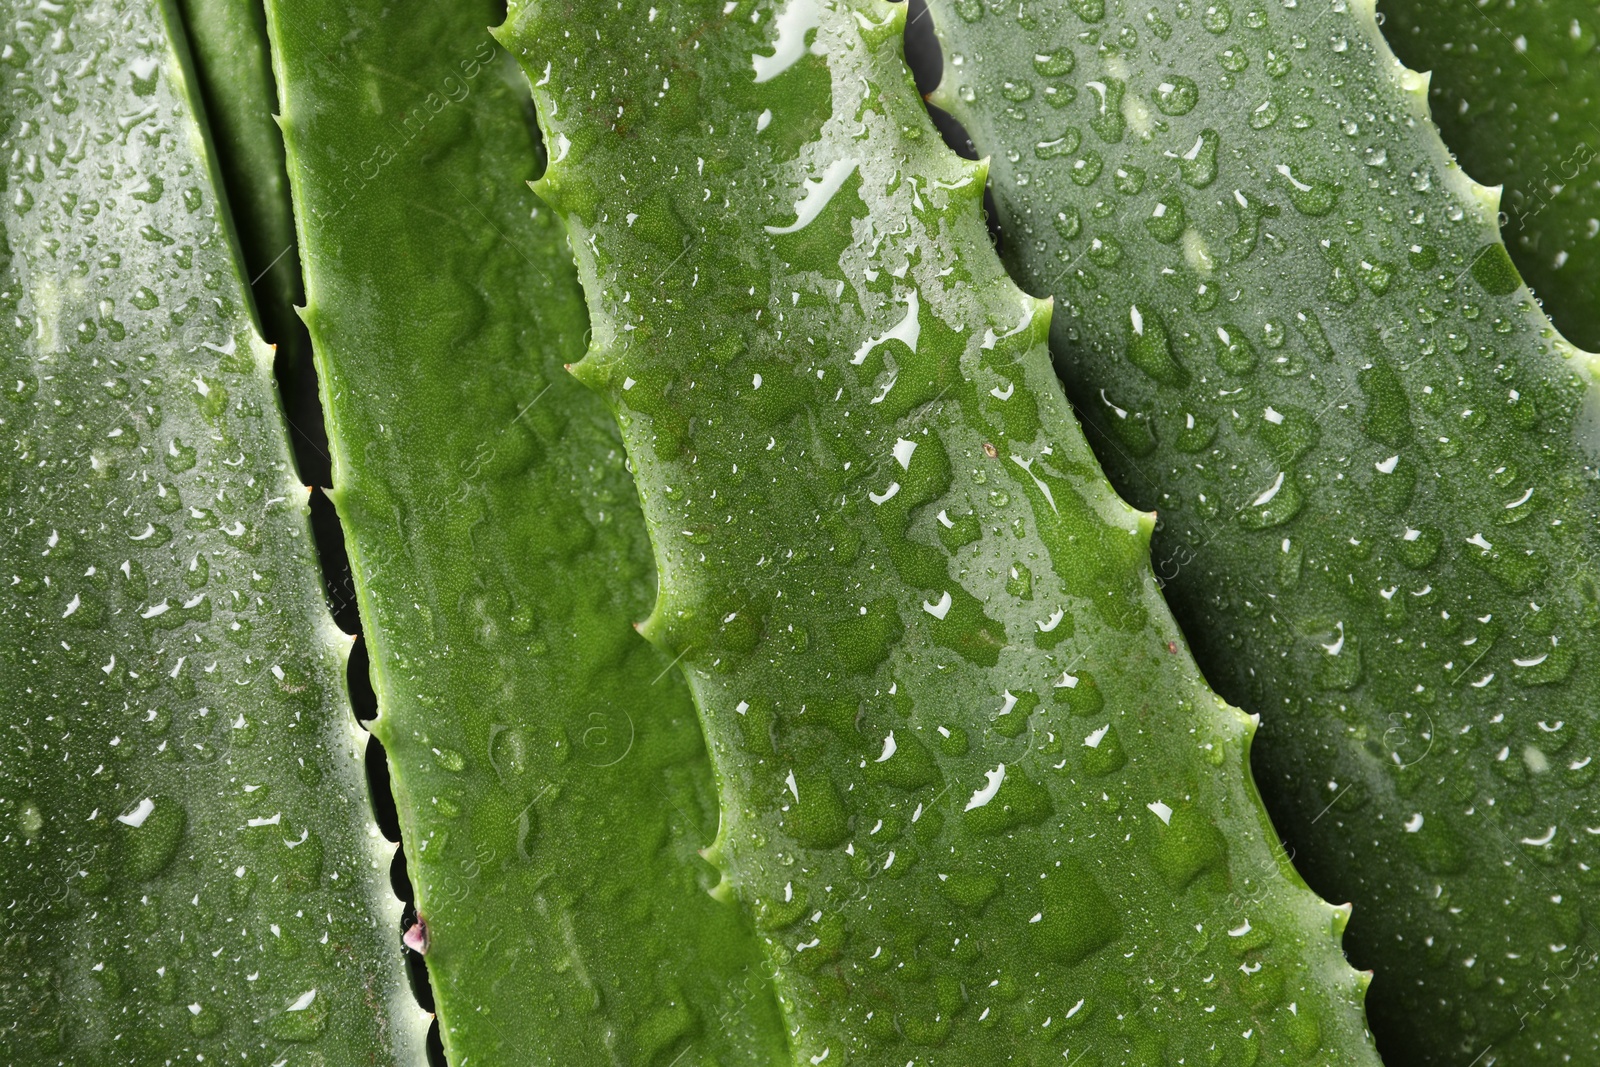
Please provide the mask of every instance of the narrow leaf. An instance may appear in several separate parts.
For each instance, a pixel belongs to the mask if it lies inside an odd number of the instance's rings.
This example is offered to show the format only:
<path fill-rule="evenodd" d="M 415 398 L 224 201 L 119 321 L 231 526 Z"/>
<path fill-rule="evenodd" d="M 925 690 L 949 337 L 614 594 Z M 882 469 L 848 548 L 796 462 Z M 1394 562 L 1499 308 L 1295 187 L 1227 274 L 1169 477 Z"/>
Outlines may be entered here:
<path fill-rule="evenodd" d="M 1593 914 L 1585 910 L 1600 863 L 1600 806 L 1592 786 L 1600 660 L 1592 653 L 1600 618 L 1599 361 L 1562 341 L 1525 290 L 1496 232 L 1497 194 L 1464 178 L 1428 121 L 1424 79 L 1392 57 L 1366 4 L 1052 2 L 1004 11 L 973 0 L 933 0 L 947 67 L 935 97 L 995 159 L 994 188 L 1009 261 L 1022 285 L 1061 301 L 1053 342 L 1060 369 L 1116 486 L 1163 517 L 1155 564 L 1202 666 L 1224 695 L 1262 716 L 1261 786 L 1310 883 L 1329 898 L 1354 901 L 1350 956 L 1378 973 L 1369 1004 L 1381 1045 L 1395 1063 L 1552 1063 L 1590 1055 L 1600 1039 Z"/>
<path fill-rule="evenodd" d="M 319 1063 L 333 1067 L 419 1063 L 423 1018 L 406 989 L 396 940 L 399 914 L 366 798 L 361 734 L 342 691 L 346 640 L 328 620 L 306 520 L 306 490 L 295 477 L 271 379 L 271 352 L 254 334 L 182 67 L 157 4 L 4 5 L 0 146 L 6 159 L 0 437 L 6 586 L 1 598 L 0 898 L 5 908 L 0 966 L 1 1058 L 14 1064 Z"/>
<path fill-rule="evenodd" d="M 274 117 L 275 96 L 262 0 L 176 0 L 194 67 L 194 80 L 204 104 L 205 124 L 218 161 L 232 222 L 238 231 L 245 275 L 255 299 L 263 336 L 279 347 L 292 346 L 298 370 L 302 330 L 292 311 L 303 299 L 282 137 Z"/>
<path fill-rule="evenodd" d="M 1433 72 L 1428 95 L 1445 141 L 1468 174 L 1485 183 L 1504 185 L 1503 236 L 1514 262 L 1564 336 L 1590 351 L 1600 350 L 1600 208 L 1600 10 L 1582 0 L 1533 0 L 1511 4 L 1464 2 L 1460 0 L 1386 0 L 1384 31 L 1401 59 L 1414 69 Z"/>
<path fill-rule="evenodd" d="M 1161 602 L 1146 560 L 1151 518 L 1131 511 L 1107 487 L 1052 375 L 1044 347 L 1051 309 L 1016 290 L 992 253 L 979 211 L 984 173 L 941 146 L 899 56 L 903 9 L 885 3 L 601 2 L 515 4 L 501 36 L 521 57 L 554 148 L 540 192 L 567 220 L 593 320 L 593 344 L 577 371 L 618 413 L 661 569 L 661 592 L 645 631 L 682 658 L 701 711 L 724 798 L 718 850 L 732 889 L 755 913 L 775 968 L 798 1063 L 1185 1062 L 1375 1062 L 1361 1019 L 1361 980 L 1344 964 L 1335 939 L 1346 915 L 1309 895 L 1284 861 L 1247 777 L 1250 721 L 1206 690 Z"/>
<path fill-rule="evenodd" d="M 633 630 L 654 589 L 649 548 L 613 420 L 562 367 L 581 356 L 587 320 L 560 224 L 525 185 L 539 167 L 530 102 L 512 61 L 487 33 L 493 2 L 428 3 L 399 13 L 378 3 L 271 0 L 269 10 L 307 277 L 307 310 L 330 427 L 336 502 L 347 536 L 381 713 L 373 726 L 388 753 L 419 918 L 407 942 L 425 954 L 448 1057 L 455 1063 L 773 1063 L 785 1046 L 776 1003 L 749 920 L 706 892 L 718 876 L 696 853 L 715 834 L 716 802 L 700 730 L 681 674 Z"/>

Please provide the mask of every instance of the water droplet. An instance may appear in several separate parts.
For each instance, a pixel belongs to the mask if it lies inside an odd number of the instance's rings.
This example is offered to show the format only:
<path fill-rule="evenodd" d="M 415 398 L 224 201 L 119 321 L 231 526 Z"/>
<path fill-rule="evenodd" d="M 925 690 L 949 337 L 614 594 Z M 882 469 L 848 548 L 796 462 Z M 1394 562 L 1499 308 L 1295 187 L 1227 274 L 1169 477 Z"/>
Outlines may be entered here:
<path fill-rule="evenodd" d="M 1052 222 L 1058 234 L 1064 239 L 1069 240 L 1076 237 L 1081 232 L 1081 215 L 1076 207 L 1068 206 L 1057 212 Z"/>
<path fill-rule="evenodd" d="M 1191 147 L 1178 157 L 1181 180 L 1195 188 L 1205 188 L 1213 182 L 1217 175 L 1217 154 L 1221 139 L 1215 130 L 1205 129 L 1199 134 Z"/>
<path fill-rule="evenodd" d="M 1208 447 L 1215 436 L 1218 424 L 1216 419 L 1202 414 L 1186 413 L 1183 418 L 1184 424 L 1173 443 L 1179 451 L 1187 453 L 1198 453 Z"/>
<path fill-rule="evenodd" d="M 1079 762 L 1085 774 L 1097 777 L 1111 774 L 1121 769 L 1128 761 L 1115 725 L 1107 723 L 1087 732 L 1078 748 Z"/>
<path fill-rule="evenodd" d="M 268 1029 L 272 1036 L 282 1041 L 305 1042 L 311 1041 L 322 1034 L 328 1023 L 328 998 L 313 988 L 301 994 L 284 1007 L 269 1023 Z"/>
<path fill-rule="evenodd" d="M 1523 686 L 1541 686 L 1561 683 L 1566 680 L 1576 663 L 1576 656 L 1570 645 L 1556 643 L 1556 639 L 1551 639 L 1551 644 L 1541 648 L 1529 655 L 1513 659 L 1513 680 Z"/>
<path fill-rule="evenodd" d="M 1034 55 L 1034 68 L 1040 75 L 1048 77 L 1058 77 L 1070 74 L 1075 66 L 1075 55 L 1070 49 L 1061 48 L 1052 52 Z"/>
<path fill-rule="evenodd" d="M 1028 924 L 1028 933 L 1042 952 L 1068 966 L 1074 965 L 1113 942 L 1121 935 L 1122 924 L 1113 904 L 1091 875 L 1073 863 L 1050 870 L 1046 877 L 1037 880 L 1038 899 L 1028 902 L 1038 920 Z"/>
<path fill-rule="evenodd" d="M 184 836 L 187 820 L 186 810 L 172 799 L 157 795 L 143 799 L 129 811 L 116 819 L 121 855 L 120 874 L 135 882 L 145 881 L 164 870 L 174 859 Z"/>
<path fill-rule="evenodd" d="M 1295 405 L 1281 404 L 1282 410 L 1270 405 L 1266 408 L 1258 425 L 1258 431 L 1269 452 L 1280 468 L 1287 468 L 1315 447 L 1320 438 L 1320 427 L 1314 416 L 1308 411 Z"/>
<path fill-rule="evenodd" d="M 1249 123 L 1252 128 L 1259 130 L 1271 127 L 1278 119 L 1280 112 L 1277 104 L 1269 98 L 1251 111 Z"/>
<path fill-rule="evenodd" d="M 1074 162 L 1071 172 L 1071 178 L 1074 183 L 1080 186 L 1090 186 L 1097 180 L 1103 169 L 1103 160 L 1097 152 L 1089 151 L 1081 158 Z"/>
<path fill-rule="evenodd" d="M 1130 308 L 1127 350 L 1128 360 L 1152 379 L 1166 385 L 1183 386 L 1189 378 L 1186 370 L 1174 356 L 1167 331 L 1158 316 L 1146 313 L 1135 305 Z"/>
<path fill-rule="evenodd" d="M 129 194 L 132 199 L 153 204 L 159 201 L 165 188 L 161 177 L 151 174 L 140 186 Z"/>
<path fill-rule="evenodd" d="M 969 832 L 985 835 L 1002 833 L 1024 825 L 1035 825 L 1047 818 L 1054 809 L 1049 792 L 1022 769 L 1001 764 L 997 771 L 987 771 L 987 783 L 973 792 L 972 797 L 962 815 L 963 824 Z"/>
<path fill-rule="evenodd" d="M 1169 816 L 1163 820 L 1154 813 L 1142 816 L 1141 828 L 1155 839 L 1152 856 L 1159 871 L 1174 889 L 1181 889 L 1209 870 L 1221 870 L 1226 867 L 1226 845 L 1220 833 L 1194 804 L 1173 802 Z"/>
<path fill-rule="evenodd" d="M 1101 237 L 1094 238 L 1088 252 L 1089 258 L 1098 266 L 1108 269 L 1116 266 L 1122 258 L 1122 246 L 1113 236 L 1107 234 Z"/>
<path fill-rule="evenodd" d="M 1102 81 L 1091 81 L 1084 84 L 1096 94 L 1098 105 L 1096 113 L 1090 120 L 1090 126 L 1101 139 L 1108 143 L 1119 143 L 1125 134 L 1126 122 L 1122 107 L 1126 86 L 1124 82 L 1115 78 L 1107 78 Z"/>
<path fill-rule="evenodd" d="M 1424 869 L 1434 874 L 1450 874 L 1463 869 L 1467 856 L 1463 843 L 1446 819 L 1428 818 L 1419 815 L 1413 817 L 1417 828 L 1412 831 L 1410 822 L 1406 823 L 1405 845 Z"/>
<path fill-rule="evenodd" d="M 1238 522 L 1246 528 L 1258 530 L 1279 526 L 1292 520 L 1303 505 L 1303 498 L 1296 484 L 1296 480 L 1289 471 L 1280 471 L 1271 483 L 1250 499 L 1238 514 Z"/>
<path fill-rule="evenodd" d="M 1286 179 L 1290 187 L 1290 199 L 1296 210 L 1309 217 L 1322 217 L 1330 213 L 1336 207 L 1342 188 L 1331 182 L 1315 178 L 1306 181 L 1303 175 L 1295 173 L 1289 165 L 1279 164 L 1276 168 L 1277 172 Z"/>
<path fill-rule="evenodd" d="M 490 728 L 490 735 L 488 747 L 488 761 L 502 783 L 507 783 L 525 773 L 527 768 L 527 743 L 524 731 L 518 727 L 494 723 Z"/>
<path fill-rule="evenodd" d="M 1041 159 L 1048 159 L 1070 154 L 1076 152 L 1081 143 L 1081 132 L 1075 127 L 1068 127 L 1055 139 L 1035 143 L 1035 155 Z"/>
<path fill-rule="evenodd" d="M 1207 6 L 1202 15 L 1201 22 L 1206 31 L 1218 35 L 1227 32 L 1231 25 L 1233 14 L 1231 7 L 1225 2 L 1219 1 Z"/>
<path fill-rule="evenodd" d="M 1006 80 L 1001 87 L 1002 96 L 1009 101 L 1018 103 L 1026 101 L 1032 97 L 1033 91 L 1031 84 L 1025 81 L 1014 82 Z"/>
<path fill-rule="evenodd" d="M 1393 281 L 1395 268 L 1381 261 L 1375 263 L 1362 260 L 1359 265 L 1362 279 L 1372 293 L 1380 296 L 1387 292 Z"/>
<path fill-rule="evenodd" d="M 1175 76 L 1170 80 L 1159 83 L 1153 93 L 1153 99 L 1160 111 L 1168 116 L 1179 116 L 1189 113 L 1198 103 L 1199 89 L 1193 80 L 1182 76 Z"/>
<path fill-rule="evenodd" d="M 196 1002 L 187 1006 L 188 1018 L 188 1029 L 197 1036 L 208 1037 L 215 1034 L 221 1029 L 222 1024 L 221 1013 Z"/>
<path fill-rule="evenodd" d="M 1092 24 L 1100 22 L 1104 17 L 1105 9 L 1104 0 L 1068 0 L 1069 6 L 1084 22 Z"/>
<path fill-rule="evenodd" d="M 1387 359 L 1380 354 L 1373 353 L 1371 365 L 1357 373 L 1357 383 L 1366 401 L 1362 424 L 1362 433 L 1370 439 L 1389 448 L 1399 450 L 1410 444 L 1415 434 L 1410 417 L 1410 403 L 1399 376 Z"/>
<path fill-rule="evenodd" d="M 1175 196 L 1158 201 L 1152 208 L 1151 213 L 1144 221 L 1146 229 L 1154 239 L 1163 244 L 1171 244 L 1179 239 L 1187 226 L 1186 212 L 1181 200 Z"/>
<path fill-rule="evenodd" d="M 784 830 L 799 843 L 807 848 L 832 848 L 842 843 L 849 834 L 848 819 L 836 786 L 826 774 L 807 770 L 788 772 L 784 785 L 784 799 L 787 809 L 783 814 Z"/>
<path fill-rule="evenodd" d="M 1243 375 L 1251 373 L 1256 367 L 1259 356 L 1241 328 L 1231 324 L 1225 324 L 1215 329 L 1214 349 L 1218 363 L 1224 370 L 1232 374 Z"/>

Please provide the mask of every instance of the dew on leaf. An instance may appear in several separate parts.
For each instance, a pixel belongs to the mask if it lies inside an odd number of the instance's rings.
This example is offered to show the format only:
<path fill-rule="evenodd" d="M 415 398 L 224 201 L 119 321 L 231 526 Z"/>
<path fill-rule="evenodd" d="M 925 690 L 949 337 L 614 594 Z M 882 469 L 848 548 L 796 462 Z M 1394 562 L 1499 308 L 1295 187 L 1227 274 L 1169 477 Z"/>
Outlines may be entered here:
<path fill-rule="evenodd" d="M 1194 109 L 1199 99 L 1199 90 L 1193 80 L 1182 76 L 1175 76 L 1169 80 L 1158 83 L 1152 94 L 1152 99 L 1162 113 L 1171 116 L 1185 115 Z"/>
<path fill-rule="evenodd" d="M 1279 115 L 1279 108 L 1275 101 L 1269 98 L 1252 110 L 1249 117 L 1249 124 L 1253 129 L 1260 130 L 1269 128 L 1277 122 Z"/>
<path fill-rule="evenodd" d="M 1076 152 L 1081 142 L 1081 132 L 1075 127 L 1067 127 L 1060 136 L 1052 140 L 1037 142 L 1034 147 L 1035 155 L 1041 159 L 1048 159 L 1071 154 Z"/>
<path fill-rule="evenodd" d="M 1075 67 L 1075 55 L 1070 49 L 1061 48 L 1048 53 L 1035 54 L 1033 61 L 1036 72 L 1042 76 L 1051 77 L 1058 77 L 1070 74 Z"/>
<path fill-rule="evenodd" d="M 1205 129 L 1196 138 L 1193 144 L 1177 158 L 1182 181 L 1195 188 L 1206 188 L 1217 178 L 1217 154 L 1221 139 L 1215 130 Z"/>
<path fill-rule="evenodd" d="M 1080 186 L 1090 186 L 1097 180 L 1103 170 L 1103 161 L 1098 152 L 1090 151 L 1073 163 L 1071 170 L 1071 181 Z"/>
<path fill-rule="evenodd" d="M 1232 24 L 1233 12 L 1231 6 L 1222 0 L 1208 5 L 1202 13 L 1201 20 L 1202 25 L 1207 32 L 1219 35 L 1228 31 Z"/>

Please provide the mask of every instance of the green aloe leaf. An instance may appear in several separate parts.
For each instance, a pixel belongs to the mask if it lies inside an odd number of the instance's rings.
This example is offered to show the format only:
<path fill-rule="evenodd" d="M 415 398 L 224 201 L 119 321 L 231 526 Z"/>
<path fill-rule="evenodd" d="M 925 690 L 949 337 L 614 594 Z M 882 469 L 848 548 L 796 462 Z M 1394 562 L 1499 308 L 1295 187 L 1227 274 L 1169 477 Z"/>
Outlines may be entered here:
<path fill-rule="evenodd" d="M 243 268 L 253 292 L 263 335 L 273 344 L 294 348 L 294 366 L 298 369 L 302 331 L 292 309 L 301 302 L 302 290 L 282 137 L 272 112 L 275 95 L 262 0 L 176 0 L 193 62 L 195 81 L 204 104 L 205 126 L 217 158 L 230 209 L 230 220 L 237 230 L 242 249 Z"/>
<path fill-rule="evenodd" d="M 61 5 L 4 4 L 5 42 L 0 57 L 0 146 L 5 150 L 2 405 L 5 592 L 1 598 L 0 900 L 5 901 L 0 973 L 3 1060 L 14 1064 L 303 1063 L 359 1065 L 418 1062 L 424 1021 L 406 989 L 396 939 L 399 917 L 366 798 L 360 733 L 342 691 L 346 642 L 328 620 L 306 521 L 305 490 L 295 477 L 271 380 L 270 351 L 254 334 L 184 69 L 158 5 L 91 2 Z"/>
<path fill-rule="evenodd" d="M 1356 905 L 1348 943 L 1355 963 L 1378 970 L 1369 1009 L 1381 1042 L 1399 1063 L 1555 1063 L 1600 1055 L 1591 897 L 1600 867 L 1596 774 L 1600 528 L 1600 363 L 1561 340 L 1530 298 L 1496 234 L 1496 196 L 1461 175 L 1427 120 L 1424 79 L 1393 60 L 1366 5 L 1073 1 L 1025 6 L 934 0 L 946 71 L 936 97 L 994 157 L 993 185 L 1009 263 L 1023 286 L 1061 300 L 1052 337 L 1060 370 L 1090 426 L 1114 485 L 1161 516 L 1156 565 L 1203 668 L 1222 693 L 1262 716 L 1261 786 L 1313 887 Z"/>
<path fill-rule="evenodd" d="M 749 919 L 705 892 L 718 876 L 695 852 L 714 837 L 717 815 L 711 772 L 688 690 L 672 663 L 633 631 L 654 590 L 650 552 L 614 419 L 562 366 L 581 357 L 587 320 L 561 226 L 525 185 L 540 163 L 526 83 L 485 29 L 497 13 L 491 0 L 413 5 L 403 16 L 383 3 L 271 0 L 268 7 L 309 298 L 304 316 L 312 334 L 334 459 L 334 499 L 346 532 L 380 707 L 373 728 L 388 754 L 421 925 L 408 941 L 425 952 L 448 1056 L 457 1064 L 522 1062 L 648 1064 L 775 1063 L 786 1047 L 776 1002 Z"/>
<path fill-rule="evenodd" d="M 1594 310 L 1600 298 L 1600 11 L 1591 0 L 1533 0 L 1470 2 L 1459 0 L 1385 0 L 1385 33 L 1401 59 L 1414 69 L 1432 71 L 1430 90 L 1435 116 L 1445 140 L 1467 172 L 1480 181 L 1505 185 L 1502 228 L 1513 260 L 1566 338 L 1591 351 L 1600 350 L 1600 317 Z"/>
<path fill-rule="evenodd" d="M 645 631 L 684 663 L 707 732 L 724 802 L 716 855 L 732 892 L 754 910 L 778 979 L 797 1063 L 1376 1063 L 1360 1014 L 1362 982 L 1336 948 L 1346 912 L 1315 900 L 1284 861 L 1247 775 L 1251 722 L 1204 688 L 1147 567 L 1150 519 L 1128 509 L 1107 487 L 1053 377 L 1044 345 L 1051 309 L 1013 287 L 990 249 L 978 205 L 985 174 L 942 148 L 900 59 L 903 9 L 873 2 L 516 3 L 500 35 L 528 70 L 553 155 L 539 190 L 567 220 L 593 320 L 593 344 L 576 372 L 615 408 L 637 477 L 662 579 Z"/>

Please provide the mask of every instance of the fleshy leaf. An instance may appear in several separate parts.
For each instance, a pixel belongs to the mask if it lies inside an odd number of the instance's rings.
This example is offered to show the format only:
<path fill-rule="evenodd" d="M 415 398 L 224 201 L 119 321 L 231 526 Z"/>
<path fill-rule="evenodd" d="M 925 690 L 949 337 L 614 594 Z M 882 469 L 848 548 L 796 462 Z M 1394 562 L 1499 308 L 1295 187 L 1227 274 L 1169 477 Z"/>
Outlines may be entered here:
<path fill-rule="evenodd" d="M 425 954 L 446 1052 L 454 1063 L 773 1063 L 786 1047 L 776 1003 L 749 920 L 706 893 L 719 875 L 695 853 L 715 834 L 716 806 L 709 764 L 687 687 L 671 662 L 634 632 L 654 590 L 650 551 L 615 425 L 602 404 L 562 369 L 581 356 L 587 318 L 560 224 L 526 186 L 540 162 L 526 89 L 513 63 L 487 33 L 493 2 L 432 3 L 397 12 L 320 0 L 270 0 L 269 9 L 307 278 L 307 310 L 329 422 L 336 503 L 347 537 L 380 709 L 372 728 L 387 750 L 419 918 L 406 943 Z"/>
<path fill-rule="evenodd" d="M 947 66 L 935 98 L 995 160 L 993 188 L 1009 263 L 1022 286 L 1061 302 L 1051 342 L 1112 481 L 1134 502 L 1161 512 L 1155 564 L 1202 667 L 1224 695 L 1263 718 L 1256 758 L 1264 796 L 1313 888 L 1356 905 L 1347 943 L 1353 961 L 1378 973 L 1368 1005 L 1381 1047 L 1398 1063 L 1550 1063 L 1593 1058 L 1600 1042 L 1593 917 L 1584 910 L 1600 865 L 1600 805 L 1591 786 L 1600 662 L 1592 651 L 1600 624 L 1600 411 L 1599 362 L 1562 341 L 1524 290 L 1495 229 L 1496 194 L 1463 177 L 1428 121 L 1424 79 L 1393 59 L 1366 4 L 1112 3 L 1092 11 L 1064 2 L 1016 8 L 933 0 Z M 1093 124 L 1110 78 L 1123 83 L 1127 136 L 1115 143 L 1086 132 L 1078 155 L 1042 158 L 1035 142 Z M 1104 156 L 1103 174 L 1086 184 L 1075 166 L 1090 150 Z M 1176 215 L 1186 220 L 1175 238 L 1144 222 Z M 1061 216 L 1084 220 L 1075 234 L 1053 224 Z"/>
<path fill-rule="evenodd" d="M 1383 5 L 1385 34 L 1400 58 L 1412 68 L 1432 72 L 1429 89 L 1434 114 L 1446 142 L 1467 172 L 1481 182 L 1503 185 L 1503 237 L 1515 263 L 1563 335 L 1584 348 L 1600 351 L 1600 213 L 1600 10 L 1582 0 L 1519 0 L 1515 3 L 1469 3 L 1458 0 L 1387 0 Z"/>
<path fill-rule="evenodd" d="M 366 796 L 361 734 L 343 694 L 347 642 L 328 619 L 306 520 L 306 490 L 295 477 L 271 379 L 271 352 L 255 335 L 181 63 L 157 4 L 6 5 L 0 140 L 6 161 L 0 356 L 5 362 L 0 493 L 8 516 L 1 609 L 0 896 L 5 902 L 0 1058 L 11 1064 L 318 1063 L 334 1067 L 419 1063 L 425 1018 L 410 997 L 395 937 L 400 917 Z"/>
<path fill-rule="evenodd" d="M 1055 381 L 1044 349 L 1051 308 L 1017 291 L 992 253 L 979 209 L 985 171 L 942 148 L 900 59 L 903 10 L 883 3 L 515 3 L 500 36 L 522 59 L 554 150 L 539 191 L 567 219 L 594 326 L 590 350 L 574 371 L 614 406 L 634 466 L 661 573 L 659 599 L 644 629 L 684 663 L 708 735 L 724 803 L 717 849 L 733 892 L 757 913 L 800 1063 L 1093 1062 L 1110 1048 L 1145 1062 L 1376 1062 L 1361 1018 L 1361 981 L 1336 948 L 1344 914 L 1309 895 L 1284 861 L 1247 776 L 1250 721 L 1207 691 L 1182 645 L 1148 568 L 1149 517 L 1131 512 L 1107 487 Z"/>
<path fill-rule="evenodd" d="M 228 218 L 239 234 L 244 272 L 252 290 L 263 336 L 293 360 L 292 373 L 300 373 L 310 354 L 302 352 L 303 330 L 292 311 L 303 299 L 284 153 L 284 142 L 273 115 L 275 97 L 263 6 L 260 0 L 176 0 L 194 68 L 194 80 L 204 104 L 205 125 L 229 204 Z"/>

